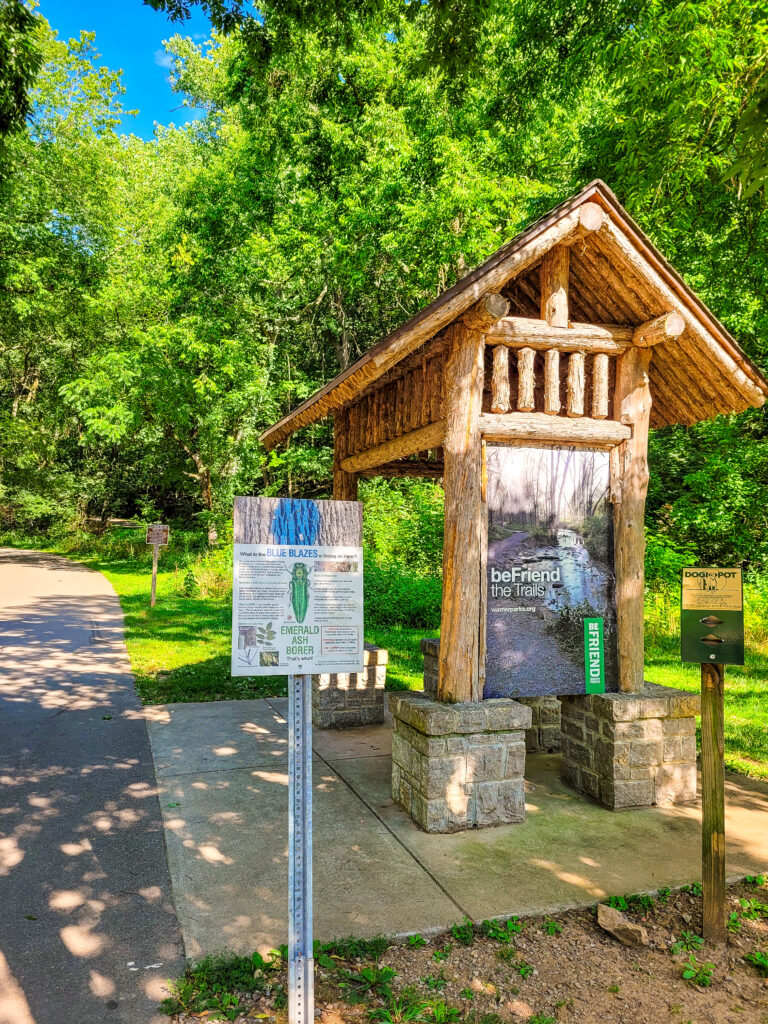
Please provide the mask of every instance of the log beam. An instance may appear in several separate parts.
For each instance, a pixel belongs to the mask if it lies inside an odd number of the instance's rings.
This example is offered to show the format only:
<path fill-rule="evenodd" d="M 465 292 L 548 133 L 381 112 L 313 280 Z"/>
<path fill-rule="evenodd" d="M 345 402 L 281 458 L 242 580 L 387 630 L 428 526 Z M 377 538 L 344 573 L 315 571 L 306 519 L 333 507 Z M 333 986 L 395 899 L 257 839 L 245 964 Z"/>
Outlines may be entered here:
<path fill-rule="evenodd" d="M 633 432 L 630 427 L 613 420 L 597 420 L 586 417 L 571 419 L 563 417 L 555 418 L 544 413 L 513 413 L 505 415 L 484 414 L 480 417 L 479 428 L 483 438 L 496 443 L 537 444 L 561 444 L 608 449 L 627 441 Z"/>
<path fill-rule="evenodd" d="M 444 422 L 438 421 L 368 449 L 341 461 L 341 469 L 347 473 L 358 473 L 443 444 Z"/>
<path fill-rule="evenodd" d="M 481 576 L 483 531 L 482 520 L 482 447 L 478 424 L 481 416 L 484 372 L 484 336 L 480 331 L 469 329 L 462 323 L 456 323 L 450 331 L 450 346 L 444 372 L 445 427 L 443 444 L 445 465 L 444 482 L 445 499 L 444 514 L 443 590 L 441 618 L 441 640 L 439 656 L 438 698 L 449 703 L 481 701 L 479 664 L 481 631 L 485 630 L 485 622 L 481 621 Z"/>
<path fill-rule="evenodd" d="M 509 301 L 498 293 L 489 293 L 482 298 L 463 315 L 462 320 L 465 326 L 473 330 L 484 332 L 498 320 L 509 313 Z"/>
<path fill-rule="evenodd" d="M 343 454 L 349 447 L 350 415 L 350 408 L 342 408 L 334 414 L 334 450 L 333 473 L 333 500 L 356 501 L 358 496 L 358 482 L 356 474 L 346 471 L 342 468 Z"/>
<path fill-rule="evenodd" d="M 486 331 L 486 342 L 490 345 L 507 345 L 514 348 L 527 347 L 538 350 L 556 349 L 562 352 L 580 351 L 586 353 L 602 352 L 611 355 L 619 355 L 633 342 L 634 328 L 620 325 L 573 323 L 568 327 L 554 327 L 540 319 L 506 316 Z"/>
<path fill-rule="evenodd" d="M 366 478 L 378 477 L 391 478 L 404 478 L 415 477 L 440 479 L 444 474 L 444 464 L 442 460 L 420 459 L 411 459 L 408 458 L 377 466 L 373 468 L 361 471 L 359 475 Z"/>
<path fill-rule="evenodd" d="M 631 437 L 622 444 L 612 465 L 612 495 L 615 503 L 614 520 L 614 540 L 618 641 L 619 687 L 622 692 L 637 692 L 644 687 L 644 568 L 645 546 L 644 524 L 645 502 L 649 477 L 647 455 L 651 402 L 649 382 L 649 366 L 653 350 L 633 346 L 617 362 L 614 408 L 622 423 L 631 429 Z"/>
<path fill-rule="evenodd" d="M 668 340 L 673 340 L 681 335 L 685 329 L 685 322 L 682 316 L 677 312 L 673 311 L 651 320 L 637 327 L 634 331 L 633 342 L 636 346 L 644 348 L 653 346 Z"/>

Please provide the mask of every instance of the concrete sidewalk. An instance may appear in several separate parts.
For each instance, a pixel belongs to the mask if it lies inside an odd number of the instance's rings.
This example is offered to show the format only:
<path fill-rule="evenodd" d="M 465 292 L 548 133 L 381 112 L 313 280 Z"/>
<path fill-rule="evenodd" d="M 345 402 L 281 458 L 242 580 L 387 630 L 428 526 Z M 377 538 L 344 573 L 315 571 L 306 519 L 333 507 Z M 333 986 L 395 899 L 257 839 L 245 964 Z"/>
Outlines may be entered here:
<path fill-rule="evenodd" d="M 573 793 L 560 782 L 558 755 L 529 755 L 527 765 L 527 819 L 525 824 L 444 836 L 422 833 L 391 800 L 389 789 L 391 727 L 387 725 L 340 731 L 314 731 L 315 855 L 315 933 L 318 938 L 439 931 L 462 919 L 548 912 L 593 903 L 608 895 L 680 885 L 700 877 L 700 806 L 613 813 Z M 227 946 L 241 952 L 270 948 L 287 940 L 287 699 L 173 705 L 146 709 L 165 822 L 170 871 L 188 956 Z M 726 783 L 729 876 L 738 876 L 768 868 L 768 787 L 729 774 Z"/>
<path fill-rule="evenodd" d="M 37 552 L 0 549 L 0 781 L 3 793 L 0 826 L 0 1024 L 147 1024 L 168 1019 L 157 1012 L 157 1001 L 166 994 L 164 979 L 178 975 L 184 966 L 181 936 L 173 906 L 152 760 L 143 713 L 135 692 L 123 636 L 123 621 L 119 601 L 106 578 L 64 558 Z"/>

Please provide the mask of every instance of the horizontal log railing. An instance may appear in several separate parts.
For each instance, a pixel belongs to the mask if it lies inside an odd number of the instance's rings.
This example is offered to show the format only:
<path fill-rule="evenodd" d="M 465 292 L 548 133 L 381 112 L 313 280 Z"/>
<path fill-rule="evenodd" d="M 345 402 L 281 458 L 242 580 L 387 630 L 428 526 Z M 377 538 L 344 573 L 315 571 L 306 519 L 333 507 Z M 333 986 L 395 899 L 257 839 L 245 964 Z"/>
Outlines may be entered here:
<path fill-rule="evenodd" d="M 629 439 L 632 433 L 631 428 L 617 421 L 584 417 L 573 419 L 562 417 L 555 418 L 543 413 L 518 413 L 504 414 L 485 413 L 480 416 L 479 428 L 483 438 L 497 443 L 538 444 L 562 444 L 609 449 Z"/>

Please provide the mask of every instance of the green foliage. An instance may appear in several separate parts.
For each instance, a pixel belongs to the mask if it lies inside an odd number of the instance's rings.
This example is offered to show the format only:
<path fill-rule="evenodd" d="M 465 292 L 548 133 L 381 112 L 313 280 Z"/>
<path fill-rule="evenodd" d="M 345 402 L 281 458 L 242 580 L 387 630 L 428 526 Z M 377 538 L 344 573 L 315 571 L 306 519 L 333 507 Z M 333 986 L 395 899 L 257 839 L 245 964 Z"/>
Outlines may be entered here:
<path fill-rule="evenodd" d="M 457 942 L 466 947 L 471 946 L 474 941 L 474 923 L 466 916 L 462 923 L 457 923 L 452 926 L 451 933 L 453 937 Z"/>
<path fill-rule="evenodd" d="M 168 983 L 172 995 L 161 1002 L 162 1011 L 168 1014 L 213 1012 L 211 1019 L 235 1020 L 240 1010 L 240 999 L 237 993 L 251 993 L 263 990 L 269 986 L 268 974 L 277 966 L 275 961 L 265 960 L 257 951 L 250 957 L 240 956 L 230 953 L 212 954 L 189 966 L 182 977 Z"/>
<path fill-rule="evenodd" d="M 741 930 L 742 924 L 738 911 L 731 911 L 728 918 L 726 925 L 727 930 L 733 934 L 738 934 Z"/>
<path fill-rule="evenodd" d="M 535 1014 L 528 1019 L 528 1024 L 557 1024 L 556 1018 L 545 1014 Z"/>
<path fill-rule="evenodd" d="M 700 936 L 688 931 L 683 931 L 678 939 L 673 942 L 670 947 L 672 953 L 677 954 L 684 951 L 691 951 L 699 949 L 704 945 L 704 940 Z"/>
<path fill-rule="evenodd" d="M 658 890 L 657 897 L 658 901 L 663 905 L 667 903 L 671 894 L 671 889 L 668 887 L 663 887 Z"/>
<path fill-rule="evenodd" d="M 412 994 L 404 993 L 398 997 L 391 997 L 385 1006 L 372 1009 L 367 1016 L 370 1021 L 379 1021 L 383 1024 L 414 1024 L 428 1020 L 428 1015 L 429 1004 L 415 999 Z"/>
<path fill-rule="evenodd" d="M 695 881 L 680 888 L 682 892 L 687 894 L 694 898 L 702 897 L 702 886 L 700 882 Z"/>
<path fill-rule="evenodd" d="M 741 898 L 739 901 L 741 908 L 741 915 L 744 919 L 753 920 L 757 920 L 768 916 L 768 906 L 755 899 L 749 899 Z"/>
<path fill-rule="evenodd" d="M 437 963 L 441 963 L 448 959 L 452 951 L 453 947 L 450 942 L 446 942 L 441 948 L 434 951 L 431 958 Z"/>
<path fill-rule="evenodd" d="M 408 945 L 410 948 L 417 949 L 422 947 L 426 944 L 426 940 L 419 934 L 417 934 L 408 936 Z"/>
<path fill-rule="evenodd" d="M 562 925 L 558 922 L 550 918 L 546 918 L 541 925 L 543 931 L 550 936 L 554 936 L 561 933 L 563 929 Z"/>
<path fill-rule="evenodd" d="M 753 952 L 745 955 L 744 960 L 753 965 L 763 977 L 768 977 L 768 954 L 760 950 L 756 950 Z"/>
<path fill-rule="evenodd" d="M 517 916 L 515 916 L 507 920 L 500 919 L 488 920 L 484 920 L 481 925 L 481 929 L 484 935 L 497 942 L 504 944 L 508 944 L 512 942 L 515 936 L 522 932 L 524 925 Z"/>
<path fill-rule="evenodd" d="M 429 975 L 422 978 L 422 983 L 431 991 L 440 991 L 446 986 L 447 982 L 445 977 Z"/>
<path fill-rule="evenodd" d="M 709 987 L 712 982 L 712 977 L 714 969 L 714 964 L 710 963 L 699 963 L 696 958 L 695 954 L 691 953 L 688 959 L 681 969 L 681 977 L 692 985 L 697 985 L 703 987 Z"/>
<path fill-rule="evenodd" d="M 391 983 L 397 972 L 393 969 L 385 966 L 367 965 L 353 971 L 341 967 L 338 972 L 339 986 L 347 1001 L 351 1003 L 362 1002 L 371 997 L 386 999 L 391 998 Z"/>
<path fill-rule="evenodd" d="M 371 959 L 378 960 L 390 945 L 389 940 L 384 936 L 379 935 L 369 939 L 352 937 L 337 939 L 330 943 L 320 944 L 316 939 L 315 944 L 315 955 L 321 952 L 334 955 L 344 960 L 360 960 Z"/>
<path fill-rule="evenodd" d="M 763 887 L 766 883 L 766 876 L 762 874 L 757 875 L 747 875 L 745 878 L 745 882 L 756 887 Z"/>

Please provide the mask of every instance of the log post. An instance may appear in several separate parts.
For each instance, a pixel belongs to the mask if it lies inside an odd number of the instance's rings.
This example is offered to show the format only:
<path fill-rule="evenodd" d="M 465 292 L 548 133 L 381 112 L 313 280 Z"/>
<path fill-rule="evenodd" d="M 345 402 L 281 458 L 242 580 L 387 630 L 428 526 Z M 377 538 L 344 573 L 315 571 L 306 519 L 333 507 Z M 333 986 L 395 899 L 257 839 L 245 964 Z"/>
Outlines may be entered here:
<path fill-rule="evenodd" d="M 593 359 L 592 378 L 592 417 L 596 419 L 605 419 L 608 415 L 609 375 L 609 357 L 603 353 L 596 353 Z"/>
<path fill-rule="evenodd" d="M 498 346 L 493 349 L 492 397 L 490 410 L 494 413 L 508 413 L 510 409 L 509 349 L 504 346 Z"/>
<path fill-rule="evenodd" d="M 346 439 L 350 423 L 349 407 L 344 407 L 336 412 L 334 416 L 334 451 L 333 474 L 333 500 L 356 501 L 358 489 L 358 478 L 356 474 L 347 472 L 342 469 L 341 463 L 346 453 L 348 446 Z"/>
<path fill-rule="evenodd" d="M 555 349 L 548 349 L 545 354 L 545 380 L 544 403 L 544 412 L 549 415 L 557 415 L 561 410 L 560 391 L 560 352 Z"/>
<path fill-rule="evenodd" d="M 444 489 L 445 495 L 442 612 L 439 660 L 438 699 L 448 702 L 480 701 L 479 650 L 480 630 L 486 627 L 481 621 L 482 507 L 482 449 L 479 425 L 482 403 L 484 368 L 484 334 L 461 323 L 455 323 L 448 333 L 449 346 L 444 372 Z"/>
<path fill-rule="evenodd" d="M 585 373 L 585 355 L 580 352 L 575 352 L 569 355 L 567 381 L 567 416 L 572 417 L 580 417 L 584 415 Z"/>
<path fill-rule="evenodd" d="M 540 270 L 540 307 L 541 319 L 546 321 L 551 327 L 568 327 L 569 317 L 569 259 L 570 249 L 566 246 L 560 245 L 552 248 L 542 259 Z"/>
<path fill-rule="evenodd" d="M 644 687 L 644 566 L 645 546 L 644 525 L 645 503 L 649 477 L 647 459 L 648 436 L 651 404 L 648 372 L 652 350 L 631 346 L 617 362 L 614 413 L 621 423 L 632 427 L 632 437 L 620 446 L 617 459 L 613 460 L 618 479 L 612 481 L 612 495 L 615 502 L 614 529 L 619 675 L 619 689 L 624 692 L 638 692 Z"/>
<path fill-rule="evenodd" d="M 518 356 L 518 388 L 517 409 L 522 412 L 532 412 L 535 408 L 535 378 L 534 363 L 535 353 L 533 349 L 528 347 L 520 349 Z"/>

